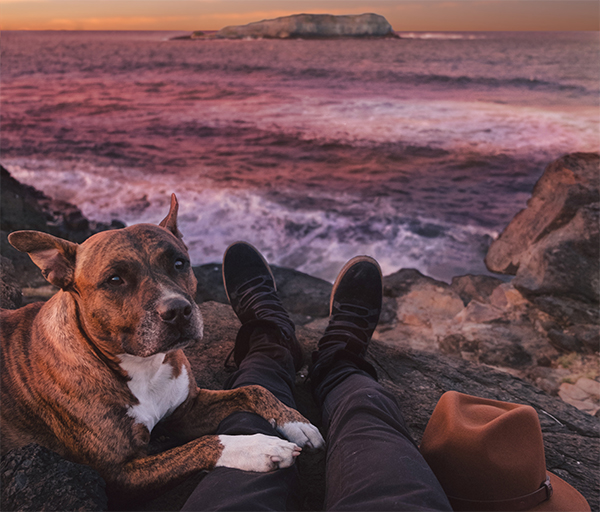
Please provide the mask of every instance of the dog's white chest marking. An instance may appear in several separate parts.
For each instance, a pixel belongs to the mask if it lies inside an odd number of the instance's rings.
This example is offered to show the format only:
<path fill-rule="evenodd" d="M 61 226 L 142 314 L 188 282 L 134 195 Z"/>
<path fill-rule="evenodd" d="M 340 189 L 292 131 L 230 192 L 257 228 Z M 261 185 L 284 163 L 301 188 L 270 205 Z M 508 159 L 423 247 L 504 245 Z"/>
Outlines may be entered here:
<path fill-rule="evenodd" d="M 187 397 L 189 393 L 189 381 L 186 368 L 182 367 L 179 377 L 173 378 L 173 368 L 170 364 L 164 363 L 165 353 L 159 353 L 148 357 L 140 357 L 127 354 L 120 355 L 120 365 L 129 375 L 128 387 L 140 403 L 129 407 L 128 414 L 138 422 L 144 424 L 150 432 L 156 424 L 163 418 L 171 414 Z"/>

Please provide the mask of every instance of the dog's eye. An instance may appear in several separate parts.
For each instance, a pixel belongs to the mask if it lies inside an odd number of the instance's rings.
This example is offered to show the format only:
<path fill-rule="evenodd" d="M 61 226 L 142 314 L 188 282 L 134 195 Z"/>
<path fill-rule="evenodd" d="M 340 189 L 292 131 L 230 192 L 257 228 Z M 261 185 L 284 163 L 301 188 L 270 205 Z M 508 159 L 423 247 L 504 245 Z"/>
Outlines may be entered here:
<path fill-rule="evenodd" d="M 174 266 L 175 270 L 179 271 L 183 271 L 186 267 L 186 261 L 182 259 L 177 259 L 174 264 Z"/>
<path fill-rule="evenodd" d="M 108 284 L 112 286 L 120 286 L 124 284 L 124 280 L 119 276 L 117 275 L 112 275 L 107 281 Z"/>

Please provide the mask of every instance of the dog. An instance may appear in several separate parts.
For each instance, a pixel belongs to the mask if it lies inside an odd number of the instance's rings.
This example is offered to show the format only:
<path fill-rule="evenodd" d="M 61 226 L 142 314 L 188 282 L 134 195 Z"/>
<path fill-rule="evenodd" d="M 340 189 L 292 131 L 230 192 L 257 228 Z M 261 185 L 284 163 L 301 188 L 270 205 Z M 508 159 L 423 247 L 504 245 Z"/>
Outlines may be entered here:
<path fill-rule="evenodd" d="M 291 466 L 303 446 L 319 448 L 325 443 L 318 430 L 295 410 L 287 407 L 262 386 L 249 386 L 224 392 L 197 388 L 189 363 L 182 350 L 202 339 L 203 319 L 194 298 L 197 283 L 177 223 L 178 201 L 172 194 L 169 213 L 159 225 L 141 224 L 95 234 L 79 245 L 38 231 L 16 231 L 8 237 L 15 249 L 27 252 L 47 280 L 61 289 L 47 303 L 34 303 L 16 310 L 1 310 L 1 453 L 33 442 L 49 448 L 67 459 L 94 467 L 106 481 L 109 498 L 117 501 L 159 494 L 196 472 L 221 466 L 263 472 Z M 218 423 L 234 411 L 251 411 L 264 417 L 288 440 L 262 434 L 233 436 L 215 435 Z M 147 452 L 152 429 L 160 422 L 185 443 L 152 456 Z"/>

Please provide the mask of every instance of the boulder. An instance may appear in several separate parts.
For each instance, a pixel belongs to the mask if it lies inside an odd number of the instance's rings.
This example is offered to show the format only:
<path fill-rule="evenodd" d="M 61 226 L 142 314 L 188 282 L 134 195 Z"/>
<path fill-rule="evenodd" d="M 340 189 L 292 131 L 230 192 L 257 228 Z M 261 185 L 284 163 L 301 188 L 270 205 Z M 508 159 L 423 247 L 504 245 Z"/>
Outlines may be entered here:
<path fill-rule="evenodd" d="M 600 202 L 581 207 L 567 224 L 551 232 L 521 254 L 519 268 L 512 284 L 524 294 L 530 296 L 549 295 L 564 296 L 587 302 L 598 303 L 600 299 L 600 284 L 599 280 L 600 270 L 600 238 L 599 234 L 600 218 Z"/>
<path fill-rule="evenodd" d="M 520 267 L 525 253 L 535 244 L 554 231 L 570 223 L 582 207 L 599 202 L 599 169 L 600 155 L 592 153 L 575 153 L 563 157 L 549 164 L 534 188 L 526 209 L 519 212 L 489 248 L 485 261 L 489 271 L 515 275 Z M 586 234 L 582 232 L 582 237 L 586 239 Z"/>
<path fill-rule="evenodd" d="M 33 187 L 21 184 L 11 176 L 7 169 L 0 165 L 0 254 L 11 260 L 14 267 L 14 276 L 17 283 L 23 288 L 39 288 L 48 284 L 42 276 L 37 266 L 32 263 L 28 255 L 18 251 L 9 244 L 7 237 L 10 232 L 20 230 L 38 230 L 79 243 L 83 241 L 96 232 L 123 227 L 124 224 L 116 220 L 109 224 L 87 220 L 76 206 L 70 203 L 53 199 Z M 33 294 L 33 298 L 41 298 L 48 299 L 46 290 L 43 297 L 39 297 Z"/>
<path fill-rule="evenodd" d="M 5 168 L 0 165 L 0 187 L 1 201 L 0 230 L 7 232 L 26 229 L 43 231 L 75 242 L 80 243 L 96 232 L 126 226 L 116 219 L 110 224 L 91 221 L 84 217 L 81 211 L 74 205 L 65 201 L 53 199 L 33 187 L 22 184 L 13 178 Z"/>
<path fill-rule="evenodd" d="M 397 37 L 391 26 L 384 17 L 376 14 L 346 15 L 338 16 L 323 14 L 297 14 L 248 24 L 241 26 L 227 26 L 209 37 L 220 39 L 267 38 L 283 39 L 298 38 L 326 38 Z M 205 38 L 205 34 L 194 33 L 191 37 L 192 39 Z"/>
<path fill-rule="evenodd" d="M 488 302 L 490 297 L 495 289 L 504 282 L 496 277 L 484 275 L 466 275 L 453 277 L 450 285 L 454 292 L 458 294 L 466 307 L 473 299 L 482 303 Z"/>
<path fill-rule="evenodd" d="M 0 464 L 1 486 L 1 511 L 100 511 L 107 510 L 107 496 L 105 492 L 105 483 L 98 473 L 88 466 L 67 461 L 54 452 L 35 444 L 31 444 L 22 448 L 10 451 L 2 460 Z"/>
<path fill-rule="evenodd" d="M 544 327 L 553 346 L 562 351 L 597 352 L 599 347 L 597 333 L 600 319 L 600 155 L 592 153 L 573 153 L 550 163 L 535 186 L 526 208 L 517 214 L 498 238 L 491 245 L 484 262 L 491 271 L 515 275 L 511 285 L 538 310 L 549 316 L 553 320 Z M 499 287 L 492 294 L 491 302 L 498 306 L 505 299 L 496 293 Z"/>

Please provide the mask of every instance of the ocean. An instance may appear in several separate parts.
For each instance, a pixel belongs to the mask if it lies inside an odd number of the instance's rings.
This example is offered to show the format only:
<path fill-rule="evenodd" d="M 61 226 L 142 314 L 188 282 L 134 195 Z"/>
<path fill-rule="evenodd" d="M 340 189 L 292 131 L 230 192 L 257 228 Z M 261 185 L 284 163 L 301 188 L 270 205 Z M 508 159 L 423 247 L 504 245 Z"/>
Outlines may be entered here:
<path fill-rule="evenodd" d="M 600 42 L 598 33 L 557 32 L 400 33 L 401 39 L 371 40 L 173 40 L 175 32 L 55 32 L 2 32 L 0 47 L 0 161 L 16 179 L 77 205 L 88 218 L 101 221 L 158 222 L 167 214 L 170 194 L 175 191 L 180 203 L 180 227 L 194 264 L 218 262 L 228 244 L 242 238 L 257 246 L 271 263 L 292 268 L 332 281 L 345 261 L 358 253 L 377 257 L 385 274 L 411 267 L 445 282 L 457 275 L 487 273 L 483 259 L 490 243 L 525 204 L 548 162 L 568 152 L 599 150 Z"/>

